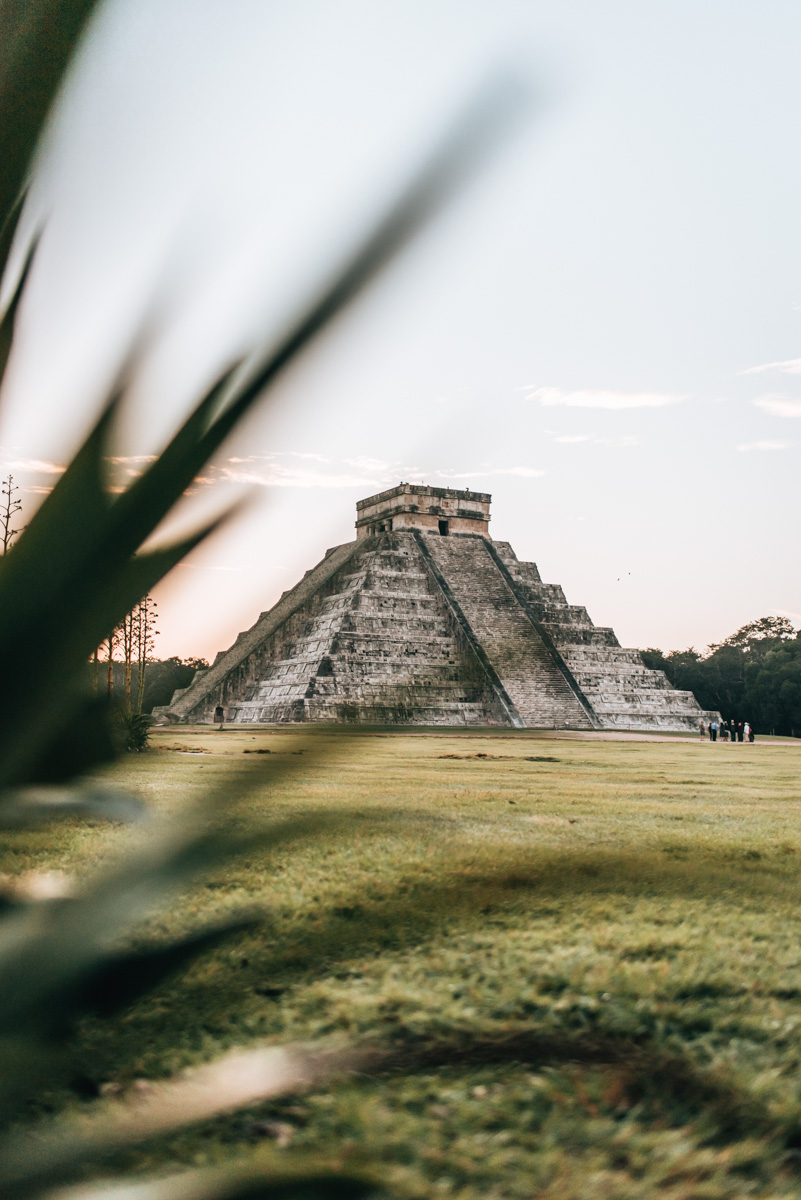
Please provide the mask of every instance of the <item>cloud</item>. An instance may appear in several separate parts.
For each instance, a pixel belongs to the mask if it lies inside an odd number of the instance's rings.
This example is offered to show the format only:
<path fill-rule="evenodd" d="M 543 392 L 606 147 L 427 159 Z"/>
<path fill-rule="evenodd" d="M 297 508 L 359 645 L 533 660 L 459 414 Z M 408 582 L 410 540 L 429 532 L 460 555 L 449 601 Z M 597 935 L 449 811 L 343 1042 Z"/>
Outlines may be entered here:
<path fill-rule="evenodd" d="M 62 475 L 66 468 L 62 465 L 43 460 L 31 459 L 6 460 L 3 464 L 3 468 L 7 471 L 18 471 L 30 473 L 52 475 Z"/>
<path fill-rule="evenodd" d="M 339 460 L 329 460 L 317 455 L 308 455 L 295 452 L 282 452 L 270 455 L 232 456 L 219 465 L 213 464 L 205 470 L 204 476 L 194 482 L 204 484 L 229 483 L 265 487 L 337 489 L 344 488 L 362 488 L 369 495 L 369 489 L 382 490 L 398 485 L 403 480 L 418 481 L 436 479 L 444 487 L 451 481 L 460 481 L 479 480 L 496 476 L 538 477 L 546 474 L 541 469 L 519 465 L 494 467 L 491 463 L 470 471 L 426 471 L 419 467 L 361 456 Z"/>
<path fill-rule="evenodd" d="M 754 405 L 773 415 L 782 417 L 795 418 L 801 417 L 801 400 L 782 394 L 766 394 L 754 400 Z"/>
<path fill-rule="evenodd" d="M 589 443 L 615 448 L 628 447 L 638 445 L 638 438 L 632 435 L 624 435 L 617 437 L 599 437 L 592 435 L 559 435 L 553 439 L 558 443 L 566 444 Z"/>
<path fill-rule="evenodd" d="M 463 480 L 477 478 L 485 478 L 497 476 L 515 476 L 529 478 L 544 476 L 545 471 L 524 466 L 513 466 L 502 468 L 495 468 L 489 467 L 467 472 L 445 472 L 439 471 L 435 472 L 436 477 L 445 480 Z"/>
<path fill-rule="evenodd" d="M 389 486 L 397 480 L 370 476 L 364 473 L 354 472 L 328 472 L 302 467 L 293 467 L 279 463 L 271 463 L 259 468 L 247 470 L 238 470 L 225 467 L 220 469 L 220 477 L 226 481 L 268 487 L 325 488 L 382 487 Z"/>
<path fill-rule="evenodd" d="M 548 407 L 568 407 L 619 410 L 626 409 L 663 407 L 680 402 L 688 397 L 684 395 L 658 392 L 621 392 L 602 390 L 589 390 L 567 391 L 559 388 L 543 387 L 528 393 L 525 400 L 538 400 L 541 405 Z"/>
<path fill-rule="evenodd" d="M 136 456 L 106 456 L 105 461 L 115 465 L 139 464 L 152 462 L 156 461 L 156 456 L 152 455 L 138 455 Z"/>
<path fill-rule="evenodd" d="M 739 444 L 736 449 L 741 452 L 758 451 L 777 451 L 793 447 L 793 443 L 784 441 L 772 441 L 767 440 L 750 443 Z"/>
<path fill-rule="evenodd" d="M 739 375 L 748 375 L 764 373 L 774 371 L 786 374 L 801 374 L 801 358 L 772 362 L 758 365 L 738 372 Z"/>
<path fill-rule="evenodd" d="M 337 462 L 318 454 L 289 451 L 268 455 L 231 456 L 220 466 L 212 466 L 205 483 L 221 481 L 266 487 L 338 489 L 336 488 L 386 488 L 409 476 L 408 467 L 362 456 Z"/>

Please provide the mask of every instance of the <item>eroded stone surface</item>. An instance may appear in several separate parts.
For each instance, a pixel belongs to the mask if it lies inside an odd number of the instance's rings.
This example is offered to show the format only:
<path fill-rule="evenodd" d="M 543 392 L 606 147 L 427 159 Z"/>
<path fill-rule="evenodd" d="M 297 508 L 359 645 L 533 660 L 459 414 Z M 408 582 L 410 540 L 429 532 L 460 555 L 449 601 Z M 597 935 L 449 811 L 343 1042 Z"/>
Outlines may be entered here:
<path fill-rule="evenodd" d="M 164 720 L 193 723 L 223 719 L 230 723 L 337 722 L 443 725 L 505 725 L 546 728 L 696 730 L 703 714 L 691 693 L 673 690 L 663 672 L 646 669 L 637 651 L 621 648 L 612 630 L 594 626 L 583 607 L 568 604 L 560 587 L 543 583 L 535 564 L 519 562 L 508 543 L 491 541 L 488 534 L 490 495 L 405 484 L 358 503 L 357 540 L 333 550 L 228 650 L 153 716 Z"/>

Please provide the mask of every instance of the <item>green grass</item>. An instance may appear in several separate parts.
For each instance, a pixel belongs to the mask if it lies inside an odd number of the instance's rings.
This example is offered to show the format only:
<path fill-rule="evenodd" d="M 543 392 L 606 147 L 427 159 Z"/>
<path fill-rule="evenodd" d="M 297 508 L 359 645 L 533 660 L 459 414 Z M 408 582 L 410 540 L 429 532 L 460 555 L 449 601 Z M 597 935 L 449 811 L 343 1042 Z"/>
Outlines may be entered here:
<path fill-rule="evenodd" d="M 78 1097 L 108 1082 L 125 1087 L 138 1077 L 158 1077 L 247 1041 L 358 1040 L 394 1047 L 394 1068 L 197 1127 L 118 1162 L 137 1171 L 223 1161 L 246 1150 L 290 1166 L 314 1153 L 335 1166 L 368 1166 L 403 1195 L 622 1199 L 657 1195 L 675 1200 L 801 1196 L 801 745 L 581 740 L 525 734 L 407 733 L 312 737 L 298 730 L 238 732 L 157 731 L 152 752 L 127 758 L 109 777 L 133 787 L 158 809 L 171 809 L 184 796 L 215 787 L 226 823 L 237 826 L 316 811 L 347 818 L 342 823 L 273 852 L 252 853 L 180 900 L 153 928 L 173 933 L 243 905 L 264 907 L 264 922 L 114 1023 L 86 1022 L 79 1035 L 80 1072 L 73 1093 L 53 1093 L 54 1107 L 88 1103 Z M 14 834 L 0 863 L 3 872 L 59 869 L 83 876 L 126 835 L 116 828 L 75 821 L 62 829 Z M 258 760 L 265 782 L 245 800 L 227 801 L 229 784 Z M 243 750 L 271 749 L 257 760 Z"/>

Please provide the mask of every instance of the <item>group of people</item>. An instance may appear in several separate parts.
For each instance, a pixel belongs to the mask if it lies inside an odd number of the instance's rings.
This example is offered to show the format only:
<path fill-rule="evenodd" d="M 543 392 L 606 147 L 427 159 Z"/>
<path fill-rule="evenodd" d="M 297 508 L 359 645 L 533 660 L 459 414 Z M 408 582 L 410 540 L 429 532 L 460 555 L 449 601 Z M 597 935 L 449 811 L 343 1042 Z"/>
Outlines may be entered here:
<path fill-rule="evenodd" d="M 748 722 L 736 722 L 732 720 L 718 722 L 714 720 L 707 725 L 703 720 L 699 724 L 699 733 L 702 741 L 708 734 L 710 741 L 717 741 L 719 736 L 721 741 L 742 742 L 754 742 L 754 731 Z"/>

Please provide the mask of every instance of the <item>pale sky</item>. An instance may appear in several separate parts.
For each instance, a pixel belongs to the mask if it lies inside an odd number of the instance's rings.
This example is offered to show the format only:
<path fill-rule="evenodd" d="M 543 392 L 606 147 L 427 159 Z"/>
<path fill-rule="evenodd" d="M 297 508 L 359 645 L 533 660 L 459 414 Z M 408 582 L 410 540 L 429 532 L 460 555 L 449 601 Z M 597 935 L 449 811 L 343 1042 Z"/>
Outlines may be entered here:
<path fill-rule="evenodd" d="M 28 513 L 72 451 L 98 405 L 104 384 L 144 313 L 157 331 L 115 451 L 130 472 L 162 443 L 193 397 L 232 354 L 266 347 L 403 180 L 489 69 L 510 63 L 532 83 L 531 113 L 462 193 L 288 377 L 218 457 L 187 514 L 249 494 L 249 509 L 160 586 L 160 654 L 214 656 L 335 545 L 353 538 L 356 500 L 406 479 L 493 493 L 492 531 L 629 646 L 702 647 L 758 616 L 783 613 L 801 625 L 801 569 L 796 545 L 801 434 L 801 159 L 799 153 L 801 9 L 796 0 L 601 0 L 483 0 L 284 0 L 109 0 L 94 25 L 44 152 L 31 211 L 47 221 L 0 415 L 0 471 L 14 470 Z"/>

